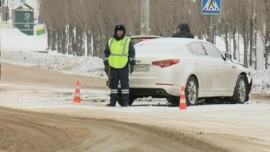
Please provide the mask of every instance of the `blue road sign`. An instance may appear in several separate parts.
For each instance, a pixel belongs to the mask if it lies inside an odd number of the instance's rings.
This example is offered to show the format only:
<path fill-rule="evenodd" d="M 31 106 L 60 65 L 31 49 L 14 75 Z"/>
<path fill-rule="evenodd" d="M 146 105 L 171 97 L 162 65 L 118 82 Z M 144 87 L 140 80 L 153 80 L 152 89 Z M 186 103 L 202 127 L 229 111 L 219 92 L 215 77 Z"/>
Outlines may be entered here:
<path fill-rule="evenodd" d="M 222 0 L 202 0 L 202 12 L 203 14 L 216 15 L 220 15 L 221 13 L 222 4 Z"/>

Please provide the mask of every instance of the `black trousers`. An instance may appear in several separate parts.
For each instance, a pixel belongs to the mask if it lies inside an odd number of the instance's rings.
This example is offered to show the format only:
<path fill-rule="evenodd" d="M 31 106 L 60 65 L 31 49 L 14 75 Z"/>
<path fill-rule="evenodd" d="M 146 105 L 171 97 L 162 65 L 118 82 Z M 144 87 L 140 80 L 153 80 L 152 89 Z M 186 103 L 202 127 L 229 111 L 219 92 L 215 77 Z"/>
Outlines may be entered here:
<path fill-rule="evenodd" d="M 113 105 L 115 105 L 117 100 L 118 100 L 118 84 L 120 79 L 121 89 L 122 98 L 125 105 L 129 103 L 129 67 L 127 64 L 124 68 L 120 69 L 116 69 L 111 67 L 110 69 L 111 79 L 111 86 L 110 103 Z"/>

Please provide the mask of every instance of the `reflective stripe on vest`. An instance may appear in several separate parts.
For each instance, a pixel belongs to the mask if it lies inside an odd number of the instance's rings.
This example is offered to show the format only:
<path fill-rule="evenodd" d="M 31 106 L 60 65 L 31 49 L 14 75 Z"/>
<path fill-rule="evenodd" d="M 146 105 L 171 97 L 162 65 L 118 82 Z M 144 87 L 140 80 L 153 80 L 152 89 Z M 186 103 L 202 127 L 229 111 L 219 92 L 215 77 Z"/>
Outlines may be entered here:
<path fill-rule="evenodd" d="M 108 44 L 111 46 L 109 46 L 110 52 L 109 61 L 109 65 L 114 68 L 119 69 L 124 68 L 126 65 L 128 61 L 128 57 L 129 45 L 130 39 L 126 37 L 122 38 L 124 39 L 118 41 L 113 38 L 110 39 Z"/>

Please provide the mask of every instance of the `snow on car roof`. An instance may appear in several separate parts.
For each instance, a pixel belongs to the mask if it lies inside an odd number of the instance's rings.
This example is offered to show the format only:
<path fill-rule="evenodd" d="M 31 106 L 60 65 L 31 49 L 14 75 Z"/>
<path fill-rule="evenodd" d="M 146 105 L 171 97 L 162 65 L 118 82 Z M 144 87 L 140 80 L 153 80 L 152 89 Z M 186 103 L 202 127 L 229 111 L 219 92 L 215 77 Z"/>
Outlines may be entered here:
<path fill-rule="evenodd" d="M 163 54 L 165 56 L 169 56 L 181 53 L 182 54 L 184 53 L 186 49 L 183 48 L 185 48 L 186 44 L 188 44 L 192 42 L 196 42 L 200 41 L 200 40 L 184 38 L 160 38 L 156 39 L 152 39 L 151 41 L 146 41 L 140 42 L 135 45 L 136 55 L 136 56 L 140 57 L 141 56 L 160 56 L 160 54 Z M 180 49 L 181 48 L 182 48 L 184 49 Z"/>
<path fill-rule="evenodd" d="M 161 37 L 163 36 L 153 35 L 132 35 L 128 37 L 135 38 L 139 38 L 143 37 L 156 38 Z"/>
<path fill-rule="evenodd" d="M 166 42 L 177 43 L 175 44 L 185 45 L 190 43 L 193 42 L 201 41 L 201 40 L 189 38 L 164 38 L 163 41 Z"/>
<path fill-rule="evenodd" d="M 178 46 L 182 47 L 190 43 L 195 42 L 205 42 L 205 41 L 197 39 L 185 38 L 173 38 L 169 37 L 171 38 L 164 38 L 152 39 L 151 41 L 147 41 L 141 42 L 135 45 L 137 47 L 143 46 L 147 45 L 147 46 L 151 45 L 151 46 L 155 45 L 160 46 Z"/>
<path fill-rule="evenodd" d="M 153 44 L 169 44 L 173 45 L 174 44 L 180 46 L 185 46 L 187 44 L 194 42 L 203 42 L 201 41 L 205 42 L 205 41 L 197 39 L 185 38 L 173 38 L 169 37 L 171 38 L 162 38 L 154 39 L 150 41 L 142 42 L 136 45 L 139 45 L 143 43 L 149 43 L 150 45 Z"/>

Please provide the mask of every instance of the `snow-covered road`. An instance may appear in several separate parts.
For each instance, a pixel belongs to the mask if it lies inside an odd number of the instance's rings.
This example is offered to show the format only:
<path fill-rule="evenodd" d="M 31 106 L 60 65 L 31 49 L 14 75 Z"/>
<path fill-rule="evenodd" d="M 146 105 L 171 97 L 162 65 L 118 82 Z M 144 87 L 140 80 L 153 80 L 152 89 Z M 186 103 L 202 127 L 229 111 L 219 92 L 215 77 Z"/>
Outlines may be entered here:
<path fill-rule="evenodd" d="M 4 71 L 3 79 L 0 83 L 0 105 L 2 106 L 20 109 L 42 112 L 57 114 L 61 114 L 74 117 L 81 117 L 101 119 L 109 119 L 151 126 L 160 127 L 166 130 L 177 131 L 184 133 L 195 138 L 225 149 L 229 151 L 266 151 L 270 149 L 270 104 L 267 104 L 268 101 L 260 102 L 252 100 L 245 104 L 230 104 L 208 105 L 201 105 L 189 107 L 186 111 L 180 111 L 178 107 L 171 107 L 164 99 L 152 99 L 151 103 L 148 99 L 138 100 L 134 102 L 134 106 L 126 108 L 118 106 L 114 108 L 105 107 L 105 104 L 108 103 L 108 95 L 105 88 L 96 89 L 85 86 L 84 82 L 91 83 L 95 83 L 95 78 L 85 77 L 81 84 L 81 93 L 82 103 L 79 105 L 73 104 L 73 100 L 75 89 L 75 81 L 73 81 L 74 87 L 69 84 L 62 83 L 61 77 L 57 77 L 58 81 L 53 81 L 49 79 L 59 72 L 52 72 L 49 70 L 35 69 L 34 72 L 31 67 L 24 67 L 24 73 L 19 73 L 24 76 L 26 72 L 30 77 L 19 78 L 15 83 L 12 78 L 19 77 L 15 75 L 5 75 L 5 73 L 13 73 L 11 71 L 23 67 L 8 64 L 4 64 L 3 73 Z M 41 75 L 35 75 L 35 73 L 45 72 L 48 71 L 47 75 L 48 79 L 44 79 Z M 71 76 L 76 80 L 83 78 L 80 76 Z M 44 80 L 48 83 L 43 83 Z M 105 81 L 103 78 L 101 81 Z"/>

